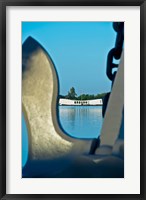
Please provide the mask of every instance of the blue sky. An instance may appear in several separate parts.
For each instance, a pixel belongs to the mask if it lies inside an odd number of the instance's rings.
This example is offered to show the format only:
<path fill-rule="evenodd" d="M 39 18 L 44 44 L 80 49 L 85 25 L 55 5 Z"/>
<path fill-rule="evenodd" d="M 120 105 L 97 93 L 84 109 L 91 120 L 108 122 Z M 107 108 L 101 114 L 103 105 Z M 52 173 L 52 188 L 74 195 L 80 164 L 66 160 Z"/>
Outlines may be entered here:
<path fill-rule="evenodd" d="M 107 55 L 110 49 L 114 47 L 116 37 L 116 33 L 113 29 L 111 22 L 22 22 L 22 42 L 24 42 L 27 37 L 31 36 L 37 40 L 47 51 L 55 64 L 59 78 L 60 94 L 65 95 L 73 85 L 75 88 L 77 95 L 85 93 L 92 94 L 96 94 L 110 91 L 111 83 L 108 79 L 106 75 L 106 67 Z"/>

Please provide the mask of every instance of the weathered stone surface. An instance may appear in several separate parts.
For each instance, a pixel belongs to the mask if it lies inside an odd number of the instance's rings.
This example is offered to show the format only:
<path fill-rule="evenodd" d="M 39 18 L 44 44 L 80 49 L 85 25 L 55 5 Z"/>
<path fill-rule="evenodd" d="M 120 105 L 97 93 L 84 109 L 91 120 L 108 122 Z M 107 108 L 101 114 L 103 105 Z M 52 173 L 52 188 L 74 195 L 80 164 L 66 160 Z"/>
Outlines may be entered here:
<path fill-rule="evenodd" d="M 29 160 L 52 160 L 69 154 L 73 155 L 77 154 L 86 153 L 90 151 L 91 140 L 80 140 L 72 138 L 64 134 L 58 125 L 57 117 L 56 112 L 57 101 L 58 89 L 58 82 L 56 72 L 54 68 L 54 65 L 47 53 L 45 51 L 33 38 L 29 37 L 23 45 L 22 59 L 23 63 L 22 86 L 22 97 L 23 111 L 27 125 L 29 137 Z"/>

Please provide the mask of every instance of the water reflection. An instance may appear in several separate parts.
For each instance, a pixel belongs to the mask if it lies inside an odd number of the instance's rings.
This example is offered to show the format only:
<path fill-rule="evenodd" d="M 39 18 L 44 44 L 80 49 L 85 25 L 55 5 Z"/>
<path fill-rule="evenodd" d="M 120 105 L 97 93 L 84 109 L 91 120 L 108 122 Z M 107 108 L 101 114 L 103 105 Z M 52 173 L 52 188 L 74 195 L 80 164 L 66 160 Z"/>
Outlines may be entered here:
<path fill-rule="evenodd" d="M 100 106 L 59 106 L 59 117 L 62 128 L 69 134 L 75 137 L 80 138 L 94 138 L 99 136 L 102 124 L 102 107 Z"/>

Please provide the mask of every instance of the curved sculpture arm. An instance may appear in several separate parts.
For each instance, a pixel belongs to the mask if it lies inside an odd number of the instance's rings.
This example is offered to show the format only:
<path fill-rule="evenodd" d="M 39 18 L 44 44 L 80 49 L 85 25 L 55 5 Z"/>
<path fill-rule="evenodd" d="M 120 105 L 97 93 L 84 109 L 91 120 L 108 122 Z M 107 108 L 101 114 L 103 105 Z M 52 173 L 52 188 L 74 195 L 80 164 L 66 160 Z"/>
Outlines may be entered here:
<path fill-rule="evenodd" d="M 22 107 L 28 130 L 29 146 L 29 155 L 28 160 L 51 160 L 63 157 L 69 154 L 73 155 L 87 153 L 89 152 L 92 140 L 81 140 L 73 138 L 63 133 L 58 124 L 57 113 L 57 109 L 56 108 L 57 104 L 58 88 L 58 81 L 57 74 L 55 70 L 54 65 L 50 57 L 41 45 L 37 41 L 30 37 L 23 43 L 22 54 L 22 71 L 23 69 L 22 78 Z"/>

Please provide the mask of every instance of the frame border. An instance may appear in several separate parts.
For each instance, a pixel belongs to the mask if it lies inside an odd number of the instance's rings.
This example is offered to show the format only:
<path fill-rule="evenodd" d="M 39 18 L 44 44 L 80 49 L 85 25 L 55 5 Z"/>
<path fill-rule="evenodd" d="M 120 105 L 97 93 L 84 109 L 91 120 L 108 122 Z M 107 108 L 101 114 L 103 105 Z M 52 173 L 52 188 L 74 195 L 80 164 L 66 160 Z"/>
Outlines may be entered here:
<path fill-rule="evenodd" d="M 144 105 L 146 94 L 144 90 L 146 84 L 146 80 L 144 79 L 146 62 L 144 58 L 146 54 L 146 19 L 145 21 L 146 13 L 146 0 L 41 0 L 43 1 L 37 0 L 0 0 L 0 61 L 0 120 L 0 199 L 6 200 L 11 199 L 25 199 L 29 200 L 34 199 L 51 199 L 55 198 L 56 200 L 62 199 L 60 200 L 67 199 L 86 199 L 93 198 L 105 200 L 109 199 L 113 199 L 122 200 L 122 199 L 129 200 L 146 200 L 145 184 L 146 178 L 146 160 L 145 156 L 146 148 L 144 148 L 146 145 L 146 137 L 144 134 L 146 118 L 146 107 Z M 141 129 L 140 139 L 140 194 L 95 194 L 48 194 L 50 195 L 44 194 L 23 194 L 19 195 L 15 194 L 6 194 L 6 133 L 6 101 L 9 101 L 6 98 L 6 37 L 6 6 L 140 6 L 140 86 L 141 84 L 140 91 L 140 131 Z"/>

